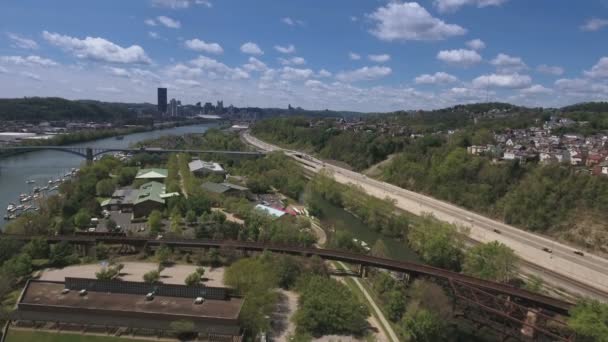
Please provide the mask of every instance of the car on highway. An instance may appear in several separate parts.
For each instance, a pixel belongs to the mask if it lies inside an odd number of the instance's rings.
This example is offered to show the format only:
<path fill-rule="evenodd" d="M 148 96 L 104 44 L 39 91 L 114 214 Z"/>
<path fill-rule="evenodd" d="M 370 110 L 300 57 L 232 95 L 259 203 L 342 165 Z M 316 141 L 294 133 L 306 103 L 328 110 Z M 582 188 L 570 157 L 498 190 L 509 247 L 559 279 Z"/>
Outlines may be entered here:
<path fill-rule="evenodd" d="M 584 253 L 581 251 L 576 250 L 575 252 L 574 250 L 574 254 L 576 254 L 580 256 L 584 256 Z"/>
<path fill-rule="evenodd" d="M 501 231 L 497 229 L 493 229 L 493 232 L 499 234 L 501 234 Z"/>
<path fill-rule="evenodd" d="M 553 252 L 552 249 L 545 247 L 543 247 L 542 250 L 548 253 L 552 253 Z"/>
<path fill-rule="evenodd" d="M 467 216 L 466 215 L 465 219 L 470 222 L 473 222 L 473 219 L 471 217 Z"/>

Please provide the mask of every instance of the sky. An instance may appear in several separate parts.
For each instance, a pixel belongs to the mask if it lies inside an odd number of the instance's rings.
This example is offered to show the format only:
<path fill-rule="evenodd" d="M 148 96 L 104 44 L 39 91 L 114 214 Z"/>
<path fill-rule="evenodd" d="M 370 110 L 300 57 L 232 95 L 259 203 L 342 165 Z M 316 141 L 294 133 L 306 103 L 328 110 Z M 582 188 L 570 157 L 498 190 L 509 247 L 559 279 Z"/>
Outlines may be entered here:
<path fill-rule="evenodd" d="M 369 0 L 171 0 L 22 0 L 16 1 L 0 0 L 0 97 L 48 96 L 122 102 L 156 102 L 156 87 L 167 87 L 169 96 L 185 103 L 224 101 L 225 105 L 287 108 L 288 104 L 305 108 L 363 111 L 382 111 L 441 108 L 466 103 L 498 101 L 530 106 L 556 107 L 580 102 L 608 100 L 608 0 L 421 0 L 417 2 Z"/>

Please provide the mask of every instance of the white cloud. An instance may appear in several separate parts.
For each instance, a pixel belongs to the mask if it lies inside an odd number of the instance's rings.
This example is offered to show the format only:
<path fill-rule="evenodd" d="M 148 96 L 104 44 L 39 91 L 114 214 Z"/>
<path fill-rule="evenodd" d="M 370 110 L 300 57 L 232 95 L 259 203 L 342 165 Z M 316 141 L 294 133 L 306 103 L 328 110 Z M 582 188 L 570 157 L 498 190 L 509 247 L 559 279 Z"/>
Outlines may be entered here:
<path fill-rule="evenodd" d="M 439 9 L 440 12 L 454 11 L 466 5 L 474 5 L 480 8 L 490 6 L 497 6 L 503 4 L 509 0 L 435 0 L 434 2 L 435 6 Z"/>
<path fill-rule="evenodd" d="M 563 74 L 564 73 L 564 69 L 562 67 L 558 66 L 552 66 L 544 64 L 542 64 L 538 66 L 536 70 L 541 73 L 545 74 L 554 75 L 558 76 Z"/>
<path fill-rule="evenodd" d="M 543 86 L 539 84 L 536 84 L 529 87 L 520 90 L 521 94 L 532 95 L 539 95 L 548 94 L 552 92 L 552 90 Z"/>
<path fill-rule="evenodd" d="M 506 73 L 520 71 L 528 68 L 520 57 L 514 57 L 503 53 L 499 53 L 495 58 L 490 61 L 490 64 L 494 65 L 501 73 Z"/>
<path fill-rule="evenodd" d="M 19 74 L 27 78 L 37 81 L 42 81 L 42 78 L 37 74 L 31 72 L 25 71 L 23 71 Z"/>
<path fill-rule="evenodd" d="M 231 68 L 224 64 L 214 59 L 204 56 L 199 56 L 198 58 L 190 61 L 191 64 L 201 69 L 209 72 L 212 76 L 217 75 L 226 79 L 238 80 L 241 79 L 247 79 L 250 77 L 247 72 L 239 68 Z"/>
<path fill-rule="evenodd" d="M 332 75 L 332 73 L 324 69 L 322 69 L 317 73 L 317 77 L 331 77 Z"/>
<path fill-rule="evenodd" d="M 306 64 L 306 60 L 304 58 L 300 57 L 293 57 L 288 59 L 282 58 L 278 58 L 279 62 L 283 65 L 301 65 Z"/>
<path fill-rule="evenodd" d="M 478 63 L 482 61 L 482 57 L 474 50 L 459 49 L 455 50 L 443 50 L 438 53 L 436 57 L 440 60 L 449 64 L 463 66 L 470 66 Z"/>
<path fill-rule="evenodd" d="M 23 49 L 29 49 L 31 50 L 38 49 L 39 46 L 38 46 L 37 42 L 31 39 L 26 38 L 13 33 L 7 33 L 8 38 L 13 42 L 12 46 L 15 47 Z"/>
<path fill-rule="evenodd" d="M 127 70 L 123 68 L 112 67 L 108 67 L 106 68 L 110 73 L 111 74 L 115 76 L 122 77 L 124 77 L 129 78 L 131 75 Z"/>
<path fill-rule="evenodd" d="M 608 57 L 602 57 L 592 68 L 591 70 L 587 71 L 584 72 L 585 75 L 592 78 L 608 78 Z"/>
<path fill-rule="evenodd" d="M 148 34 L 149 37 L 153 39 L 160 39 L 160 35 L 156 32 L 152 31 L 149 31 Z"/>
<path fill-rule="evenodd" d="M 485 48 L 486 46 L 486 44 L 480 39 L 474 39 L 467 42 L 466 43 L 467 47 L 474 50 L 481 50 Z"/>
<path fill-rule="evenodd" d="M 175 82 L 176 84 L 189 87 L 197 87 L 201 85 L 202 84 L 198 81 L 189 79 L 177 79 Z"/>
<path fill-rule="evenodd" d="M 304 22 L 300 20 L 291 18 L 289 17 L 283 17 L 282 19 L 281 17 L 281 22 L 290 26 L 303 26 L 304 24 Z"/>
<path fill-rule="evenodd" d="M 444 84 L 457 82 L 458 78 L 450 74 L 443 72 L 437 72 L 434 74 L 423 74 L 415 78 L 415 84 Z"/>
<path fill-rule="evenodd" d="M 248 71 L 256 71 L 260 72 L 268 70 L 268 68 L 266 64 L 254 57 L 249 57 L 249 63 L 243 65 L 243 68 Z"/>
<path fill-rule="evenodd" d="M 478 77 L 474 79 L 472 83 L 474 87 L 478 88 L 482 88 L 493 87 L 500 88 L 517 89 L 524 88 L 530 85 L 532 81 L 529 75 L 521 75 L 517 73 L 512 74 L 497 74 L 483 75 Z"/>
<path fill-rule="evenodd" d="M 203 72 L 202 68 L 194 67 L 190 67 L 184 64 L 178 63 L 178 64 L 171 66 L 167 68 L 166 72 L 170 77 L 177 78 L 195 78 L 201 76 Z"/>
<path fill-rule="evenodd" d="M 381 54 L 377 55 L 368 55 L 368 59 L 374 62 L 381 63 L 383 63 L 389 61 L 391 58 L 391 56 L 387 54 Z"/>
<path fill-rule="evenodd" d="M 302 80 L 310 78 L 313 74 L 313 71 L 310 69 L 303 69 L 288 67 L 284 67 L 281 71 L 281 78 L 288 80 Z"/>
<path fill-rule="evenodd" d="M 199 39 L 195 38 L 196 39 L 187 40 L 183 43 L 188 49 L 200 52 L 204 52 L 214 54 L 223 54 L 223 48 L 217 43 L 208 43 Z"/>
<path fill-rule="evenodd" d="M 262 49 L 256 44 L 252 42 L 246 42 L 240 47 L 241 52 L 248 54 L 257 55 L 263 55 L 264 53 Z"/>
<path fill-rule="evenodd" d="M 356 22 L 360 19 L 356 16 L 351 16 L 349 17 L 352 22 Z"/>
<path fill-rule="evenodd" d="M 97 87 L 96 90 L 101 92 L 112 93 L 121 93 L 122 91 L 121 89 L 111 86 L 105 87 L 101 86 L 103 87 Z"/>
<path fill-rule="evenodd" d="M 360 60 L 361 58 L 362 57 L 358 54 L 353 52 L 349 52 L 349 58 L 352 60 Z"/>
<path fill-rule="evenodd" d="M 589 18 L 580 28 L 581 30 L 586 31 L 597 31 L 608 25 L 608 19 L 594 18 Z"/>
<path fill-rule="evenodd" d="M 0 66 L 0 73 L 7 73 L 9 72 L 8 69 L 4 68 L 5 67 Z"/>
<path fill-rule="evenodd" d="M 454 36 L 464 35 L 467 30 L 456 24 L 448 24 L 441 20 L 432 16 L 427 10 L 415 2 L 403 3 L 391 2 L 384 7 L 380 7 L 373 13 L 368 15 L 370 19 L 376 22 L 376 26 L 370 32 L 381 40 L 390 41 L 399 40 L 403 41 L 412 40 L 442 40 Z"/>
<path fill-rule="evenodd" d="M 57 66 L 58 63 L 50 59 L 49 59 L 34 55 L 24 57 L 22 56 L 0 56 L 0 61 L 17 65 L 32 67 L 33 66 L 40 66 L 44 67 Z"/>
<path fill-rule="evenodd" d="M 157 18 L 158 22 L 168 28 L 177 29 L 178 29 L 182 26 L 181 25 L 180 21 L 176 20 L 166 16 L 158 16 Z"/>
<path fill-rule="evenodd" d="M 80 39 L 61 34 L 44 31 L 43 36 L 48 42 L 65 50 L 72 52 L 77 58 L 114 63 L 131 63 L 148 64 L 152 62 L 146 54 L 143 48 L 138 45 L 133 45 L 127 48 L 124 48 L 112 42 L 102 38 L 87 37 L 84 39 Z"/>
<path fill-rule="evenodd" d="M 162 7 L 174 9 L 184 9 L 188 8 L 192 5 L 202 5 L 211 8 L 213 4 L 207 0 L 153 0 L 152 2 L 153 6 L 158 7 Z"/>
<path fill-rule="evenodd" d="M 392 73 L 392 69 L 388 67 L 382 66 L 374 66 L 370 67 L 366 66 L 355 70 L 342 72 L 341 72 L 336 75 L 337 79 L 344 82 L 354 82 L 366 80 L 372 80 L 384 77 Z"/>
<path fill-rule="evenodd" d="M 294 53 L 296 50 L 294 45 L 292 44 L 287 45 L 289 46 L 284 46 L 276 45 L 274 46 L 275 50 L 281 53 L 288 54 Z"/>
<path fill-rule="evenodd" d="M 153 19 L 147 19 L 143 22 L 147 25 L 150 26 L 155 26 L 157 25 L 155 20 Z"/>

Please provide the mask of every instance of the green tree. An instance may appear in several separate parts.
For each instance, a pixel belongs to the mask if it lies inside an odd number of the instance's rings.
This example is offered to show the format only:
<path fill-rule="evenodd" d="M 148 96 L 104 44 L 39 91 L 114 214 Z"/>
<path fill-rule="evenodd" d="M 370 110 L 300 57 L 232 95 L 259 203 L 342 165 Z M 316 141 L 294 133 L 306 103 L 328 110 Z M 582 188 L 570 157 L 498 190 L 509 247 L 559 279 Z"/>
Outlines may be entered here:
<path fill-rule="evenodd" d="M 367 308 L 342 284 L 333 279 L 319 276 L 301 277 L 296 287 L 301 294 L 298 310 L 294 316 L 298 332 L 309 333 L 314 336 L 318 336 L 332 334 L 361 334 L 366 324 L 366 320 L 369 315 Z"/>
<path fill-rule="evenodd" d="M 173 332 L 177 335 L 180 340 L 187 338 L 187 336 L 194 333 L 195 331 L 195 325 L 192 321 L 184 320 L 180 320 L 178 321 L 174 321 L 170 323 L 170 327 Z"/>
<path fill-rule="evenodd" d="M 110 197 L 113 193 L 115 189 L 115 184 L 113 180 L 111 179 L 105 179 L 98 181 L 96 185 L 96 192 L 97 196 L 104 197 Z"/>
<path fill-rule="evenodd" d="M 144 282 L 149 283 L 157 283 L 160 279 L 160 272 L 157 270 L 151 270 L 143 275 L 143 278 Z"/>
<path fill-rule="evenodd" d="M 200 284 L 201 282 L 201 276 L 198 272 L 194 272 L 190 274 L 185 278 L 185 285 L 188 286 L 195 286 Z"/>
<path fill-rule="evenodd" d="M 156 235 L 161 231 L 162 225 L 162 215 L 160 211 L 156 210 L 153 210 L 148 217 L 148 223 L 147 221 L 148 226 L 150 229 L 150 234 L 152 235 Z"/>
<path fill-rule="evenodd" d="M 425 261 L 434 266 L 459 271 L 461 266 L 463 242 L 461 236 L 456 230 L 454 226 L 440 222 L 430 215 L 422 216 L 421 221 L 417 225 L 410 227 L 408 234 L 408 240 L 409 244 L 421 257 Z"/>
<path fill-rule="evenodd" d="M 579 301 L 575 307 L 571 310 L 568 322 L 569 327 L 573 329 L 582 341 L 591 341 L 604 342 L 608 341 L 608 304 L 597 302 L 599 301 L 586 299 Z"/>
<path fill-rule="evenodd" d="M 104 260 L 108 258 L 109 257 L 110 247 L 101 242 L 95 246 L 95 254 L 97 259 L 100 260 Z"/>
<path fill-rule="evenodd" d="M 406 301 L 405 294 L 400 291 L 396 290 L 391 290 L 386 296 L 386 307 L 389 319 L 394 322 L 399 321 L 404 313 L 406 308 Z"/>
<path fill-rule="evenodd" d="M 197 218 L 196 213 L 194 210 L 189 210 L 186 214 L 186 222 L 190 224 L 191 224 L 195 223 Z"/>
<path fill-rule="evenodd" d="M 166 245 L 163 244 L 156 250 L 155 255 L 156 260 L 162 265 L 166 264 L 169 260 L 172 254 L 172 252 L 171 248 Z"/>
<path fill-rule="evenodd" d="M 80 210 L 74 217 L 74 224 L 78 227 L 82 229 L 87 227 L 90 223 L 91 221 L 91 217 L 87 211 L 85 210 Z"/>
<path fill-rule="evenodd" d="M 513 250 L 498 241 L 494 241 L 488 243 L 480 244 L 468 250 L 465 255 L 463 269 L 464 273 L 483 279 L 500 282 L 506 282 L 514 276 L 517 268 L 517 258 Z"/>
<path fill-rule="evenodd" d="M 74 249 L 72 245 L 65 241 L 56 244 L 51 247 L 50 255 L 49 260 L 50 264 L 57 267 L 62 267 L 74 263 L 78 262 L 78 257 L 74 253 Z"/>
<path fill-rule="evenodd" d="M 409 336 L 411 341 L 420 342 L 431 342 L 440 341 L 445 339 L 445 328 L 441 318 L 428 310 L 424 309 L 417 310 L 409 310 L 403 318 L 401 325 Z"/>
<path fill-rule="evenodd" d="M 23 277 L 29 275 L 33 271 L 32 258 L 27 253 L 22 253 L 15 256 L 8 260 L 4 263 L 3 267 L 11 273 L 18 277 Z"/>
<path fill-rule="evenodd" d="M 23 252 L 29 255 L 33 259 L 45 259 L 49 257 L 50 249 L 48 242 L 42 238 L 34 238 L 28 243 L 23 247 Z"/>
<path fill-rule="evenodd" d="M 172 233 L 177 235 L 181 235 L 183 232 L 182 225 L 181 227 L 182 220 L 181 216 L 178 212 L 174 212 L 171 216 L 170 223 L 170 228 Z"/>

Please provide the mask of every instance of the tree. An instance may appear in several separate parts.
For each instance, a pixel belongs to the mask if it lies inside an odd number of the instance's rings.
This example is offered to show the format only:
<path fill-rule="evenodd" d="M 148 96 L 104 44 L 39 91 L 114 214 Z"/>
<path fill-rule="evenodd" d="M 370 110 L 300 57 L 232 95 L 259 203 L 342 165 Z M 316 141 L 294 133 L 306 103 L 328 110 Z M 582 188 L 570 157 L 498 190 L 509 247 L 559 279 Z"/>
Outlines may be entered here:
<path fill-rule="evenodd" d="M 407 237 L 410 246 L 420 255 L 423 260 L 436 267 L 445 268 L 456 271 L 460 271 L 462 256 L 462 249 L 463 245 L 462 238 L 456 230 L 454 226 L 440 222 L 430 215 L 422 216 L 421 222 L 414 226 L 410 227 Z"/>
<path fill-rule="evenodd" d="M 52 246 L 50 253 L 49 261 L 52 265 L 58 267 L 62 267 L 74 263 L 78 262 L 78 257 L 74 255 L 74 250 L 72 245 L 65 241 L 56 244 Z"/>
<path fill-rule="evenodd" d="M 599 301 L 586 299 L 579 301 L 575 307 L 571 310 L 568 322 L 569 327 L 573 329 L 582 341 L 593 341 L 604 342 L 608 341 L 608 304 L 597 302 Z"/>
<path fill-rule="evenodd" d="M 185 280 L 185 285 L 188 286 L 195 286 L 200 284 L 201 282 L 201 275 L 197 272 L 195 272 L 188 275 Z"/>
<path fill-rule="evenodd" d="M 15 256 L 8 260 L 4 263 L 3 267 L 11 273 L 18 277 L 23 277 L 28 275 L 32 273 L 33 268 L 32 263 L 32 258 L 27 253 L 22 253 Z"/>
<path fill-rule="evenodd" d="M 45 259 L 49 257 L 50 250 L 48 242 L 42 238 L 34 238 L 27 244 L 23 247 L 23 252 L 29 255 L 33 259 Z"/>
<path fill-rule="evenodd" d="M 191 224 L 195 223 L 197 218 L 196 216 L 196 212 L 193 210 L 189 210 L 186 214 L 186 223 L 187 221 L 190 225 Z"/>
<path fill-rule="evenodd" d="M 89 214 L 86 210 L 80 210 L 74 217 L 74 224 L 78 227 L 82 229 L 82 228 L 86 228 L 91 222 L 91 218 Z"/>
<path fill-rule="evenodd" d="M 480 244 L 468 250 L 465 256 L 463 268 L 464 273 L 483 279 L 500 282 L 506 282 L 514 276 L 517 266 L 517 258 L 512 249 L 497 241 L 488 243 Z"/>
<path fill-rule="evenodd" d="M 445 339 L 445 328 L 443 323 L 440 318 L 428 310 L 424 309 L 417 310 L 409 310 L 404 317 L 401 324 L 404 330 L 408 333 L 410 340 L 418 342 L 431 342 L 440 341 Z"/>
<path fill-rule="evenodd" d="M 195 325 L 192 321 L 184 320 L 180 320 L 178 321 L 174 321 L 170 323 L 170 327 L 173 332 L 177 335 L 180 340 L 187 338 L 187 335 L 193 334 L 195 331 Z"/>
<path fill-rule="evenodd" d="M 182 230 L 181 223 L 182 219 L 180 214 L 178 213 L 180 212 L 174 212 L 171 216 L 170 222 L 170 226 L 171 232 L 177 235 L 181 235 L 183 232 L 183 228 Z"/>
<path fill-rule="evenodd" d="M 97 196 L 104 197 L 111 197 L 115 189 L 115 184 L 113 180 L 111 179 L 104 179 L 99 181 L 98 181 L 96 185 L 96 192 Z"/>
<path fill-rule="evenodd" d="M 149 283 L 156 283 L 159 281 L 160 277 L 160 272 L 157 270 L 151 270 L 143 275 L 143 278 L 144 282 Z"/>
<path fill-rule="evenodd" d="M 384 258 L 390 257 L 389 256 L 388 250 L 386 245 L 382 239 L 378 239 L 374 244 L 371 250 L 371 255 L 375 257 Z"/>
<path fill-rule="evenodd" d="M 157 235 L 161 230 L 162 226 L 162 214 L 157 210 L 153 210 L 148 217 L 148 221 L 147 223 L 150 229 L 150 233 L 153 235 Z"/>
<path fill-rule="evenodd" d="M 162 244 L 157 250 L 156 249 L 155 256 L 158 262 L 162 265 L 166 264 L 171 256 L 172 252 L 170 248 L 166 245 Z"/>
<path fill-rule="evenodd" d="M 100 260 L 104 260 L 108 258 L 110 249 L 109 246 L 105 245 L 104 243 L 100 242 L 95 247 L 95 254 L 97 259 Z"/>
<path fill-rule="evenodd" d="M 124 264 L 116 264 L 118 265 L 107 266 L 109 267 L 104 267 L 99 271 L 95 273 L 98 280 L 111 280 L 113 279 L 120 274 L 120 271 L 124 268 Z"/>
<path fill-rule="evenodd" d="M 295 257 L 291 256 L 280 256 L 274 260 L 275 270 L 278 276 L 278 284 L 281 288 L 285 289 L 289 289 L 295 285 L 297 279 L 303 271 L 301 263 L 297 261 Z"/>
<path fill-rule="evenodd" d="M 366 320 L 369 315 L 367 308 L 342 284 L 333 279 L 319 276 L 301 277 L 296 287 L 301 294 L 299 302 L 299 308 L 294 317 L 297 327 L 298 332 L 307 332 L 314 336 L 334 334 L 360 334 L 366 325 Z"/>
<path fill-rule="evenodd" d="M 391 290 L 386 296 L 386 301 L 387 307 L 386 307 L 389 319 L 395 322 L 399 321 L 404 313 L 406 308 L 405 294 L 400 291 L 396 290 Z"/>

